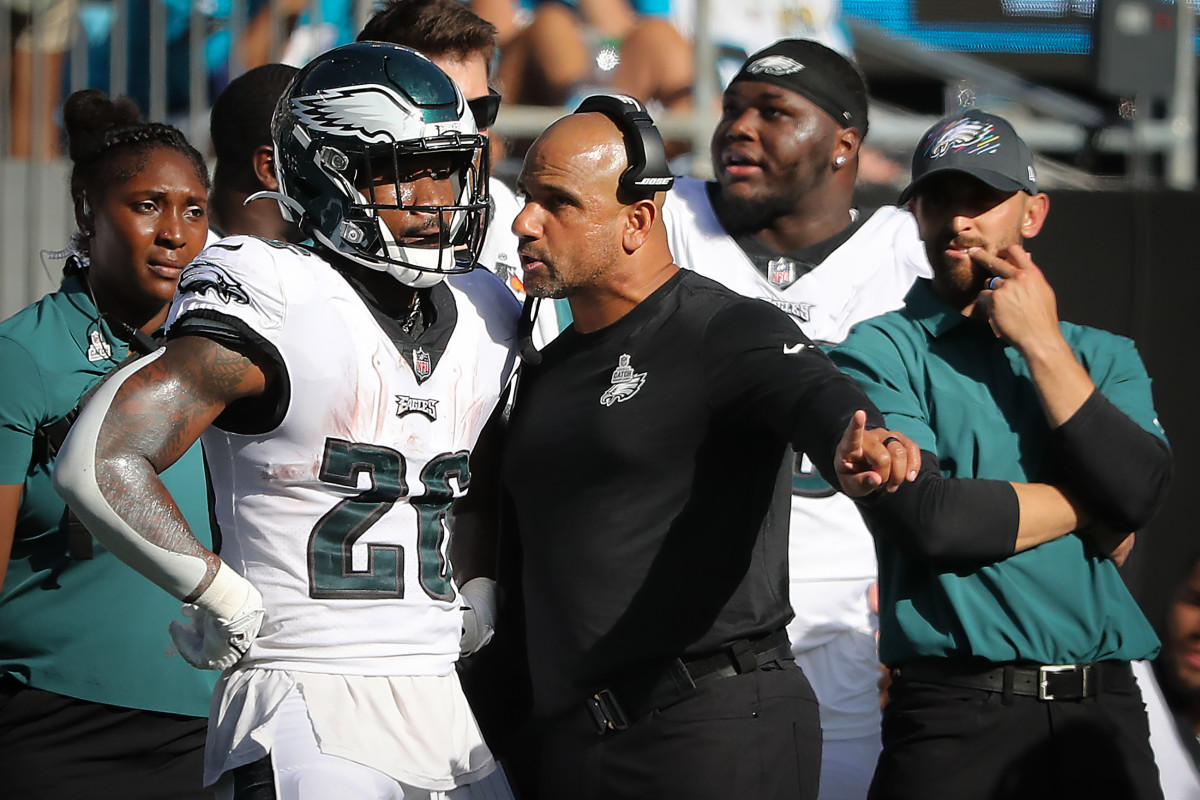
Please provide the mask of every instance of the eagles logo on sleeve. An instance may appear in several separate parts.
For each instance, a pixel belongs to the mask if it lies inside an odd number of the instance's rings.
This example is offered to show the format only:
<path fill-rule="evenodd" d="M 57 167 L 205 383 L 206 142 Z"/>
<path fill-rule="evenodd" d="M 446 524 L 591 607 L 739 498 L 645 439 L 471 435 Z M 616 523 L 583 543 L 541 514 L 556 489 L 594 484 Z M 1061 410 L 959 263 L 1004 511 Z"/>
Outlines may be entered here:
<path fill-rule="evenodd" d="M 220 301 L 226 303 L 235 302 L 248 305 L 251 300 L 241 284 L 229 276 L 227 272 L 217 263 L 197 258 L 189 264 L 181 275 L 178 285 L 178 293 L 185 294 L 207 295 L 210 291 Z"/>

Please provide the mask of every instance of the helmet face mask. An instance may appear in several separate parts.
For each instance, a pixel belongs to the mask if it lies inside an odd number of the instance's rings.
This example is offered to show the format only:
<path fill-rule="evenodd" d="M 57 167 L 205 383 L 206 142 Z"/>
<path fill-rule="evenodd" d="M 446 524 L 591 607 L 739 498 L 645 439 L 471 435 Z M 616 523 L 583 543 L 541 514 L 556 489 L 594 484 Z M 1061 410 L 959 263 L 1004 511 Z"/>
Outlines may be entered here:
<path fill-rule="evenodd" d="M 487 141 L 476 131 L 472 115 L 456 85 L 420 53 L 396 45 L 362 42 L 335 49 L 317 57 L 301 71 L 277 107 L 273 124 L 282 210 L 317 241 L 355 263 L 392 274 L 399 282 L 419 288 L 435 284 L 445 276 L 473 269 L 486 231 L 489 211 Z"/>

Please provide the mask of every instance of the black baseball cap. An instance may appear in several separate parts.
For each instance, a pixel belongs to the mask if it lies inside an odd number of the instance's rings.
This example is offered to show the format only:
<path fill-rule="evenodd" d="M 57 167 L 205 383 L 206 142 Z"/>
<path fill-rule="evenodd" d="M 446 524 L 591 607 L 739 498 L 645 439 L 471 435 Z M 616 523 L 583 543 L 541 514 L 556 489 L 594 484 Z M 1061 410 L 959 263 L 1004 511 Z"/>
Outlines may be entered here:
<path fill-rule="evenodd" d="M 1007 121 L 995 115 L 974 109 L 968 109 L 933 125 L 923 136 L 912 157 L 912 180 L 900 195 L 899 202 L 906 203 L 929 176 L 945 172 L 961 172 L 972 176 L 1001 191 L 1037 193 L 1037 177 L 1031 150 Z"/>

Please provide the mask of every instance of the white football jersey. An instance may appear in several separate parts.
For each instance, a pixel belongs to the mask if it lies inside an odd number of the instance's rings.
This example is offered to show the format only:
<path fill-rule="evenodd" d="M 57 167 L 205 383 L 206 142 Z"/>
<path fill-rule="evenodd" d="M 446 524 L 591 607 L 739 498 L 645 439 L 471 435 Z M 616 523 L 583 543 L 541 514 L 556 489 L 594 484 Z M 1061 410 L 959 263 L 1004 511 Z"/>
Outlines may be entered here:
<path fill-rule="evenodd" d="M 930 268 L 911 213 L 891 206 L 877 209 L 845 242 L 808 273 L 785 286 L 776 285 L 755 266 L 736 241 L 724 231 L 712 207 L 704 181 L 678 178 L 664 205 L 664 218 L 675 263 L 719 282 L 742 295 L 763 299 L 784 310 L 814 342 L 834 344 L 842 341 L 854 324 L 899 307 L 916 276 L 930 276 Z M 794 477 L 789 565 L 796 619 L 788 629 L 798 650 L 819 645 L 843 630 L 872 630 L 861 581 L 874 581 L 876 570 L 873 543 L 852 501 L 835 492 L 803 457 Z M 822 587 L 804 586 L 817 581 Z"/>
<path fill-rule="evenodd" d="M 240 415 L 220 419 L 203 434 L 222 543 L 219 555 L 261 591 L 267 615 L 243 665 L 350 675 L 440 675 L 450 673 L 459 651 L 461 613 L 447 558 L 447 509 L 469 484 L 468 456 L 514 369 L 517 304 L 495 277 L 483 270 L 449 278 L 431 290 L 438 320 L 402 353 L 346 279 L 318 255 L 298 247 L 238 235 L 205 250 L 183 273 L 167 325 L 191 318 L 232 325 L 276 360 L 284 390 L 279 409 L 256 409 L 254 429 Z"/>

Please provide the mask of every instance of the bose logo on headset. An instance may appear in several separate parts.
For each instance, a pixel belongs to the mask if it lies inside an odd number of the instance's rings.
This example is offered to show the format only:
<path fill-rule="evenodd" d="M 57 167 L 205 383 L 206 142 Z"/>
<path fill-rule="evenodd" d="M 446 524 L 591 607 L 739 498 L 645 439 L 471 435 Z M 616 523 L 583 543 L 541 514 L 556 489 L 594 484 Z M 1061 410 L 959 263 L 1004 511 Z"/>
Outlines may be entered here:
<path fill-rule="evenodd" d="M 619 188 L 636 198 L 645 198 L 648 192 L 665 191 L 673 185 L 674 179 L 666 160 L 665 150 L 661 135 L 643 106 L 634 98 L 628 96 L 599 94 L 585 98 L 573 113 L 599 112 L 610 118 L 624 134 L 629 166 L 620 176 L 618 182 Z"/>

